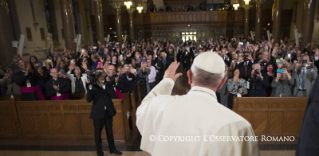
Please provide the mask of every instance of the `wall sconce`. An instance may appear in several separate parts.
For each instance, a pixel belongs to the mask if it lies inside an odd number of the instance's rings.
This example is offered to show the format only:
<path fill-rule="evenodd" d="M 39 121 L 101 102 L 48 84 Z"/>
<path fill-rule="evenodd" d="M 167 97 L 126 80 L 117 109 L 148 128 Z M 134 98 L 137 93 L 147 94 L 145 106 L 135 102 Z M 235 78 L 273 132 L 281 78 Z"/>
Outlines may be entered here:
<path fill-rule="evenodd" d="M 137 8 L 138 12 L 138 13 L 142 13 L 143 7 L 140 3 Z"/>
<path fill-rule="evenodd" d="M 127 11 L 128 9 L 129 11 L 132 4 L 132 1 L 128 0 L 124 1 L 124 5 L 127 7 Z"/>
<path fill-rule="evenodd" d="M 250 0 L 244 0 L 245 4 L 245 5 L 249 5 Z"/>
<path fill-rule="evenodd" d="M 235 3 L 233 4 L 234 10 L 238 10 L 239 4 L 240 3 Z"/>

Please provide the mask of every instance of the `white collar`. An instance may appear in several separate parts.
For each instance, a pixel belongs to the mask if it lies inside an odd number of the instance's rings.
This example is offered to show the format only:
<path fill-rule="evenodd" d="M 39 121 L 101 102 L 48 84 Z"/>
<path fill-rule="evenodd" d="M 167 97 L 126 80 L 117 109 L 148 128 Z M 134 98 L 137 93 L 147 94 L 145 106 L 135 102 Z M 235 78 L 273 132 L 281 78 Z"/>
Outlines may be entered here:
<path fill-rule="evenodd" d="M 216 93 L 212 90 L 204 87 L 194 86 L 194 88 L 193 86 L 189 92 L 197 91 L 202 92 L 208 93 L 208 94 L 212 96 L 217 100 L 217 98 Z"/>

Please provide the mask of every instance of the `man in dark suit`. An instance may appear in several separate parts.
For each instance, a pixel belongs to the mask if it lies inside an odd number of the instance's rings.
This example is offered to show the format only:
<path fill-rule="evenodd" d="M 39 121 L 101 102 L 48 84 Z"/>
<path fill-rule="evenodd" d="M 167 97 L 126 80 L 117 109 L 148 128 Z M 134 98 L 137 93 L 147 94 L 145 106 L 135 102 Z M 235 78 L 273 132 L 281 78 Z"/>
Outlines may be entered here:
<path fill-rule="evenodd" d="M 266 89 L 269 85 L 268 79 L 268 75 L 262 72 L 261 73 L 260 64 L 258 63 L 254 63 L 252 67 L 251 76 L 249 80 L 248 79 L 249 85 L 249 92 L 248 96 L 251 97 L 265 97 L 267 96 Z"/>
<path fill-rule="evenodd" d="M 221 52 L 221 56 L 226 64 L 228 65 L 226 66 L 230 66 L 231 60 L 229 57 L 229 54 L 226 54 L 226 48 L 222 48 Z"/>
<path fill-rule="evenodd" d="M 319 132 L 318 134 L 319 128 L 318 122 L 319 118 L 319 88 L 319 79 L 318 77 L 315 81 L 310 93 L 303 121 L 299 137 L 299 139 L 296 151 L 296 156 L 317 156 L 319 152 L 319 141 L 318 143 L 319 137 Z"/>
<path fill-rule="evenodd" d="M 224 84 L 220 90 L 219 88 L 216 92 L 216 94 L 218 98 L 219 103 L 220 103 L 226 107 L 228 107 L 228 96 L 229 94 L 227 88 L 227 83 L 224 83 Z M 229 78 L 228 74 L 227 70 L 228 72 L 228 68 L 229 67 L 225 66 L 226 67 L 225 72 L 225 76 Z"/>
<path fill-rule="evenodd" d="M 89 84 L 86 98 L 87 102 L 93 102 L 91 110 L 90 118 L 93 119 L 95 138 L 95 143 L 97 150 L 97 155 L 99 156 L 103 156 L 101 136 L 101 132 L 105 124 L 105 126 L 110 152 L 111 153 L 113 153 L 117 155 L 121 155 L 122 153 L 115 148 L 113 133 L 112 127 L 113 123 L 113 117 L 115 116 L 116 112 L 114 105 L 112 101 L 112 98 L 117 98 L 117 96 L 114 91 L 112 83 L 102 68 L 98 68 L 95 72 L 100 72 L 101 74 L 98 78 L 97 84 L 90 84 L 90 80 L 88 78 L 86 82 L 88 84 Z"/>
<path fill-rule="evenodd" d="M 253 64 L 251 55 L 248 53 L 244 53 L 243 57 L 240 57 L 239 59 L 239 63 L 237 63 L 236 68 L 238 68 L 240 71 L 240 77 L 244 78 L 247 81 L 251 76 L 252 66 Z M 242 60 L 244 61 L 241 61 Z"/>
<path fill-rule="evenodd" d="M 118 81 L 120 81 L 122 87 L 121 88 L 121 92 L 124 93 L 128 93 L 133 90 L 135 91 L 136 90 L 136 86 L 137 84 L 138 78 L 135 74 L 135 72 L 133 75 L 133 71 L 131 71 L 129 66 L 127 64 L 123 66 L 124 73 L 120 76 Z M 135 93 L 137 93 L 136 91 Z"/>

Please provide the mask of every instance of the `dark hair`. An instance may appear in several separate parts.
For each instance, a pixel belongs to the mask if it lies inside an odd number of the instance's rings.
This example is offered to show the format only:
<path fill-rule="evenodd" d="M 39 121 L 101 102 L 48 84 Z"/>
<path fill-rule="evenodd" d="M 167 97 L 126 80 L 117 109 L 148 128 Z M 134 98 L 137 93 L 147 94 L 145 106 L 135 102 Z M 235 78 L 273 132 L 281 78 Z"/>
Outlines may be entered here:
<path fill-rule="evenodd" d="M 266 64 L 266 68 L 267 67 L 270 65 L 274 66 L 273 65 L 271 62 L 269 62 Z"/>
<path fill-rule="evenodd" d="M 36 69 L 35 68 L 32 62 L 31 63 L 31 59 L 32 57 L 36 60 L 35 63 L 38 63 L 38 60 L 36 56 L 31 56 L 29 58 L 29 62 L 31 66 L 32 69 Z"/>
<path fill-rule="evenodd" d="M 239 76 L 240 80 L 242 77 L 240 73 L 240 69 L 237 67 L 230 72 L 233 74 L 232 77 L 234 77 L 234 73 L 236 70 L 239 70 Z"/>

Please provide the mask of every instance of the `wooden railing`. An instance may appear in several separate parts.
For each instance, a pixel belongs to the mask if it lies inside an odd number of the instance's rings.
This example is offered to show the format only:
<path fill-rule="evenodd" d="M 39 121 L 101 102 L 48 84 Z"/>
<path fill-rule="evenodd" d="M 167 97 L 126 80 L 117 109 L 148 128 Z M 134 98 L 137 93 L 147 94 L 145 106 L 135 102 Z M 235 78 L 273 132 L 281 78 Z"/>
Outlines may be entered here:
<path fill-rule="evenodd" d="M 70 100 L 64 100 L 56 101 L 52 100 L 40 101 L 20 101 L 18 97 L 0 96 L 0 139 L 18 138 L 29 139 L 94 139 L 94 132 L 93 121 L 90 117 L 92 103 L 86 102 L 85 95 L 70 95 Z M 114 139 L 119 140 L 124 140 L 126 141 L 130 139 L 132 130 L 137 130 L 135 125 L 136 119 L 135 114 L 136 110 L 134 93 L 133 92 L 129 94 L 125 93 L 123 94 L 124 98 L 123 100 L 117 99 L 112 99 L 117 113 L 113 118 L 113 129 Z M 104 129 L 102 132 L 102 138 L 106 140 L 106 133 Z M 133 122 L 129 123 L 128 117 L 132 118 Z M 130 129 L 129 124 L 133 125 L 134 129 Z M 126 115 L 130 113 L 130 116 Z"/>
<path fill-rule="evenodd" d="M 308 98 L 304 97 L 289 97 L 273 98 L 269 97 L 265 98 L 259 97 L 254 98 L 248 97 L 243 97 L 241 98 L 235 98 L 233 110 L 240 115 L 249 121 L 254 130 L 256 136 L 262 136 L 260 135 L 271 136 L 293 136 L 297 139 L 299 135 L 303 120 Z"/>

